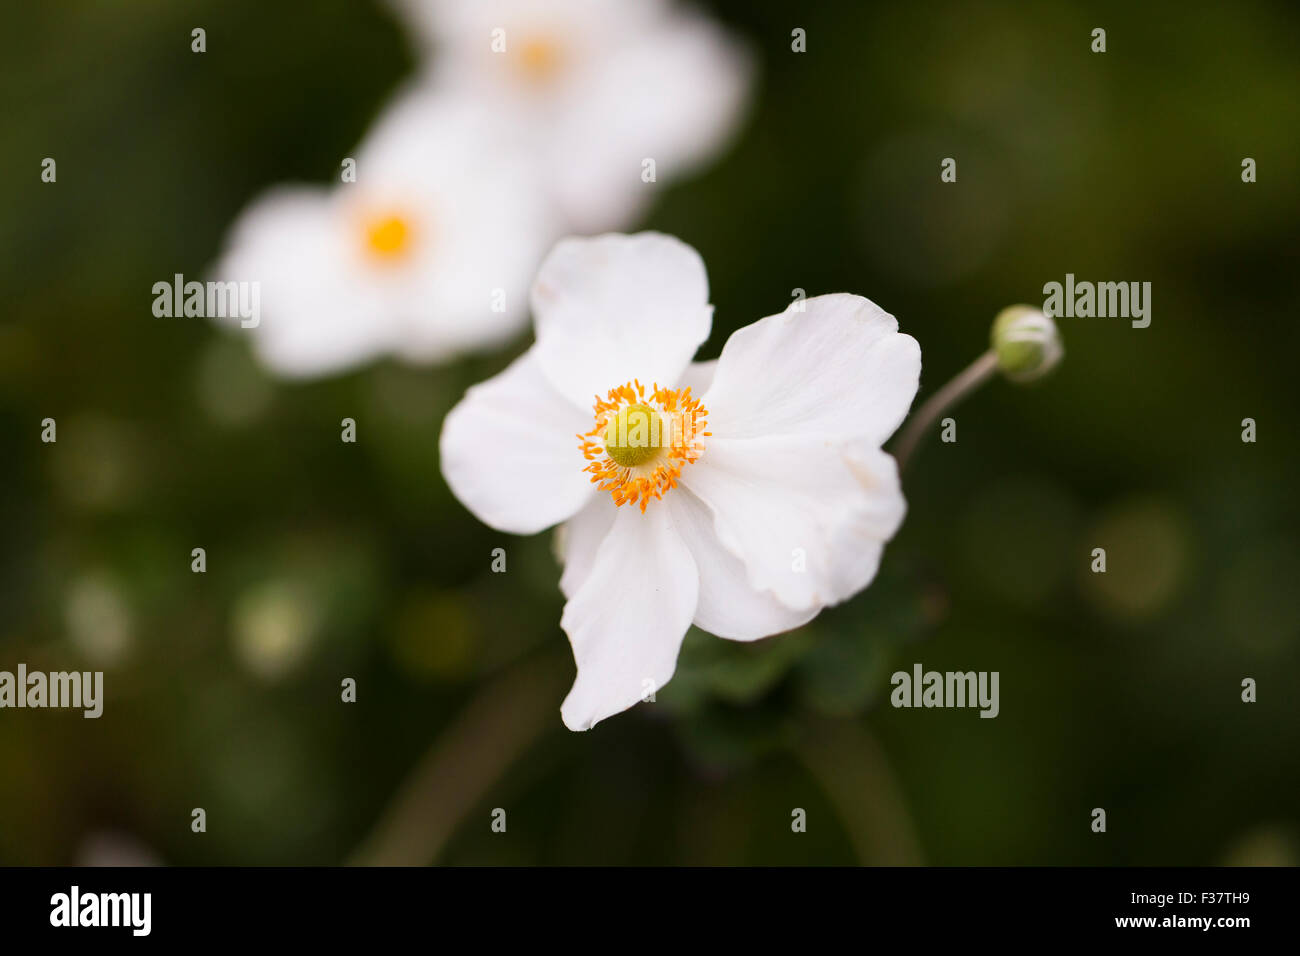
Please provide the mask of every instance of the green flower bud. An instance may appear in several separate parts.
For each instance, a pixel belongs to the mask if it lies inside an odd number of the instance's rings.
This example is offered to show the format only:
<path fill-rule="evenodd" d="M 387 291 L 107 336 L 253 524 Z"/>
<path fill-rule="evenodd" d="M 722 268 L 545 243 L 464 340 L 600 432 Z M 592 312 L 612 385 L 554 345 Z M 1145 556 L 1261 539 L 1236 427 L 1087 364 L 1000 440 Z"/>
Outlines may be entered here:
<path fill-rule="evenodd" d="M 1027 305 L 1017 305 L 1002 309 L 992 325 L 991 344 L 997 358 L 998 367 L 1011 381 L 1019 383 L 1032 381 L 1046 375 L 1063 359 L 1064 349 L 1055 321 L 1040 310 Z"/>

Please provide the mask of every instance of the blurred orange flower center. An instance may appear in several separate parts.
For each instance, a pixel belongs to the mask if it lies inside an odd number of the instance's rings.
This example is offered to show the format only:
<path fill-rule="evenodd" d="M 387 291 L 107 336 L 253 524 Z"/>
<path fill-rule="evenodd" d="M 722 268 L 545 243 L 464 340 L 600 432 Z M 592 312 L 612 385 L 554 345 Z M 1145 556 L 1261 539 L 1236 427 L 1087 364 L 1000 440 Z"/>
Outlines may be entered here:
<path fill-rule="evenodd" d="M 519 48 L 519 66 L 526 77 L 533 82 L 545 82 L 550 80 L 559 72 L 563 59 L 560 46 L 549 38 L 541 36 L 527 38 Z"/>
<path fill-rule="evenodd" d="M 609 390 L 604 400 L 598 396 L 593 407 L 595 421 L 591 430 L 578 436 L 591 482 L 610 494 L 615 505 L 637 504 L 643 514 L 649 502 L 675 487 L 684 467 L 696 461 L 704 449 L 702 439 L 707 437 L 707 410 L 691 394 L 690 386 L 680 390 L 664 389 L 655 384 L 649 391 L 636 380 Z"/>
<path fill-rule="evenodd" d="M 366 219 L 364 227 L 366 249 L 373 257 L 383 260 L 392 261 L 403 257 L 408 253 L 412 238 L 412 230 L 409 220 L 400 214 L 387 213 Z"/>

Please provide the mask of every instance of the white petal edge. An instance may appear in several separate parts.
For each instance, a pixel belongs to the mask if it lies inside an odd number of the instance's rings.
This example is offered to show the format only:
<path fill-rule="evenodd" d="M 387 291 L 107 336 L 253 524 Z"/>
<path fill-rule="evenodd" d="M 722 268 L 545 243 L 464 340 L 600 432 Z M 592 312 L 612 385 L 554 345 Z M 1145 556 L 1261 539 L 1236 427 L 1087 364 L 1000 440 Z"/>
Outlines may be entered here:
<path fill-rule="evenodd" d="M 695 560 L 700 580 L 698 601 L 693 623 L 702 630 L 722 638 L 739 641 L 752 641 L 794 629 L 810 621 L 821 609 L 815 605 L 798 611 L 781 603 L 772 592 L 756 590 L 749 582 L 746 565 L 723 545 L 715 532 L 712 510 L 686 488 L 680 486 L 665 496 L 663 504 L 672 511 L 677 528 Z"/>
<path fill-rule="evenodd" d="M 440 440 L 441 467 L 446 481 L 458 499 L 482 521 L 495 529 L 516 534 L 532 534 L 565 520 L 580 511 L 594 493 L 576 435 L 589 427 L 589 420 L 553 390 L 541 372 L 532 349 L 498 375 L 471 388 L 445 419 Z"/>
<path fill-rule="evenodd" d="M 918 388 L 921 363 L 919 346 L 912 337 L 898 332 L 896 319 L 862 296 L 835 293 L 804 300 L 802 313 L 791 308 L 738 330 L 728 340 L 721 353 L 712 386 L 703 398 L 713 434 L 732 439 L 802 434 L 865 439 L 879 447 L 904 419 Z"/>
<path fill-rule="evenodd" d="M 682 389 L 690 386 L 693 397 L 698 398 L 707 392 L 711 385 L 716 372 L 717 360 L 712 360 L 701 362 L 692 362 L 677 380 L 677 388 Z"/>
<path fill-rule="evenodd" d="M 578 676 L 560 711 L 564 722 L 570 730 L 586 730 L 601 720 L 628 709 L 665 685 L 673 674 L 682 640 L 695 614 L 699 579 L 694 559 L 676 529 L 668 509 L 653 505 L 643 514 L 634 507 L 621 507 L 596 554 L 591 571 L 565 606 L 560 624 L 571 640 Z"/>
<path fill-rule="evenodd" d="M 560 241 L 542 263 L 531 293 L 537 340 L 535 350 L 541 367 L 554 387 L 582 409 L 590 408 L 595 396 L 634 379 L 645 385 L 675 383 L 711 330 L 712 307 L 708 303 L 707 277 L 703 261 L 695 250 L 674 237 L 649 232 L 632 235 L 609 234 L 592 238 L 569 238 Z"/>
<path fill-rule="evenodd" d="M 576 514 L 559 529 L 556 550 L 563 564 L 560 586 L 561 591 L 566 598 L 572 598 L 594 567 L 597 552 L 613 524 L 619 508 L 613 502 L 608 493 L 597 491 L 583 509 Z"/>
<path fill-rule="evenodd" d="M 757 591 L 771 591 L 780 602 L 793 609 L 806 610 L 838 604 L 866 586 L 874 576 L 883 546 L 901 524 L 906 508 L 893 458 L 866 443 L 811 437 L 776 436 L 771 438 L 739 440 L 711 439 L 701 459 L 683 471 L 682 484 L 711 508 L 715 532 L 725 548 L 745 564 L 749 585 Z"/>

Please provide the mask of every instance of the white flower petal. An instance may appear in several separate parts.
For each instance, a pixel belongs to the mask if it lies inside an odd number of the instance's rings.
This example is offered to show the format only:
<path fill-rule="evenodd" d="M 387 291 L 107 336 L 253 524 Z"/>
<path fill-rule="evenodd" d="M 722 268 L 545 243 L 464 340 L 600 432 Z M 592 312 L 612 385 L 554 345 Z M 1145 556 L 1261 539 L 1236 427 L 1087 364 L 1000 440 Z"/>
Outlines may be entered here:
<path fill-rule="evenodd" d="M 457 53 L 463 56 L 475 55 L 485 63 L 508 61 L 507 55 L 493 51 L 490 42 L 495 28 L 505 30 L 504 40 L 517 46 L 533 38 L 547 38 L 575 45 L 584 53 L 590 45 L 611 36 L 642 29 L 662 16 L 667 5 L 666 0 L 525 0 L 390 0 L 419 36 L 441 53 Z"/>
<path fill-rule="evenodd" d="M 635 507 L 619 508 L 613 524 L 597 553 L 592 571 L 566 605 L 560 622 L 572 645 L 579 674 L 560 711 L 566 725 L 573 730 L 586 730 L 600 720 L 629 708 L 666 684 L 673 674 L 680 645 L 695 613 L 699 581 L 695 562 L 675 528 L 668 509 L 652 505 L 644 515 Z"/>
<path fill-rule="evenodd" d="M 395 328 L 385 300 L 370 289 L 349 279 L 348 256 L 335 227 L 335 207 L 326 190 L 304 187 L 278 187 L 258 198 L 241 214 L 231 230 L 226 253 L 206 277 L 213 281 L 258 283 L 260 316 L 257 326 L 239 331 L 251 336 L 259 358 L 275 372 L 290 377 L 306 377 L 344 370 L 373 358 L 390 346 Z M 238 327 L 239 317 L 212 317 L 223 323 Z"/>
<path fill-rule="evenodd" d="M 851 520 L 840 523 L 833 532 L 829 552 L 832 556 L 830 568 L 831 590 L 837 602 L 847 599 L 868 586 L 876 575 L 885 544 L 899 529 L 907 512 L 896 460 L 883 450 L 859 442 L 845 449 L 845 461 L 864 491 L 861 507 L 855 511 Z"/>
<path fill-rule="evenodd" d="M 355 152 L 357 180 L 330 188 L 279 188 L 250 206 L 232 229 L 228 249 L 213 278 L 260 283 L 260 326 L 248 331 L 261 358 L 280 375 L 309 376 L 339 371 L 392 351 L 414 361 L 429 361 L 499 343 L 520 331 L 526 322 L 528 289 L 542 254 L 560 231 L 537 164 L 521 151 L 505 147 L 516 138 L 483 108 L 416 83 L 393 100 Z M 368 228 L 390 218 L 405 225 L 404 246 L 392 255 L 377 256 L 366 240 Z"/>
<path fill-rule="evenodd" d="M 444 421 L 440 442 L 442 472 L 454 494 L 483 522 L 499 530 L 517 534 L 533 534 L 577 514 L 593 493 L 576 434 L 590 427 L 590 420 L 554 391 L 541 373 L 532 349 L 497 376 L 471 388 Z"/>
<path fill-rule="evenodd" d="M 651 506 L 669 508 L 675 526 L 694 559 L 701 579 L 694 624 L 713 635 L 734 640 L 749 641 L 797 628 L 815 616 L 819 608 L 796 611 L 780 603 L 772 593 L 756 591 L 748 582 L 745 564 L 722 546 L 713 528 L 713 516 L 708 507 L 685 488 L 678 488 Z M 564 568 L 559 587 L 567 599 L 572 597 L 595 567 L 596 555 L 620 510 L 605 494 L 596 494 L 586 507 L 561 527 L 557 546 Z"/>
<path fill-rule="evenodd" d="M 521 148 L 546 171 L 545 185 L 575 232 L 587 234 L 626 227 L 655 196 L 661 183 L 690 171 L 716 154 L 736 130 L 753 83 L 752 57 L 724 29 L 680 4 L 651 0 L 391 0 L 419 38 L 433 52 L 435 85 L 462 100 L 479 100 L 481 111 L 520 135 Z M 644 159 L 656 160 L 655 182 L 642 181 Z"/>
<path fill-rule="evenodd" d="M 711 386 L 717 368 L 717 360 L 701 362 L 692 362 L 678 379 L 677 386 L 680 390 L 690 386 L 693 397 L 698 398 L 704 395 Z"/>
<path fill-rule="evenodd" d="M 683 471 L 682 483 L 712 509 L 715 530 L 724 547 L 745 564 L 751 588 L 770 592 L 790 608 L 806 610 L 838 603 L 867 585 L 875 573 L 883 543 L 895 533 L 906 511 L 893 458 L 866 443 L 811 437 L 779 436 L 744 440 L 710 439 L 702 457 Z"/>
<path fill-rule="evenodd" d="M 781 603 L 772 592 L 756 590 L 749 582 L 745 564 L 723 546 L 714 529 L 713 515 L 710 509 L 685 487 L 679 487 L 664 497 L 664 504 L 672 511 L 675 525 L 695 560 L 700 579 L 699 597 L 694 619 L 695 626 L 716 636 L 738 641 L 751 641 L 796 628 L 812 619 L 821 608 L 814 606 L 797 611 Z"/>
<path fill-rule="evenodd" d="M 550 136 L 554 186 L 563 209 L 579 230 L 589 232 L 617 228 L 631 220 L 664 183 L 687 174 L 718 153 L 737 130 L 752 83 L 753 69 L 748 53 L 715 24 L 705 18 L 678 10 L 662 17 L 656 25 L 596 50 L 582 74 L 581 83 L 556 117 Z M 642 181 L 645 159 L 655 160 L 655 182 Z"/>
<path fill-rule="evenodd" d="M 598 550 L 613 524 L 618 509 L 607 492 L 600 492 L 593 495 L 587 505 L 559 529 L 560 539 L 556 547 L 564 565 L 559 587 L 566 598 L 572 598 L 592 570 Z"/>
<path fill-rule="evenodd" d="M 378 118 L 357 155 L 358 182 L 339 189 L 341 224 L 357 231 L 369 216 L 396 214 L 409 221 L 412 233 L 410 254 L 400 262 L 368 263 L 364 278 L 388 290 L 398 331 L 395 350 L 412 361 L 437 360 L 466 351 L 497 345 L 526 325 L 527 291 L 543 254 L 561 229 L 544 198 L 545 184 L 535 163 L 512 146 L 514 138 L 482 105 L 440 91 L 426 80 L 409 85 Z"/>
<path fill-rule="evenodd" d="M 668 387 L 679 378 L 698 346 L 709 336 L 712 315 L 704 264 L 695 249 L 672 237 L 652 232 L 629 236 L 612 234 L 588 239 L 572 238 L 560 241 L 542 264 L 531 294 L 537 337 L 535 350 L 543 370 L 555 388 L 583 409 L 590 408 L 595 396 L 637 378 L 647 387 L 655 383 Z"/>
<path fill-rule="evenodd" d="M 847 294 L 831 294 L 805 300 L 803 313 L 790 309 L 736 331 L 724 346 L 711 389 L 702 399 L 709 412 L 709 429 L 716 435 L 732 439 L 800 434 L 860 438 L 880 446 L 901 423 L 917 391 L 920 371 L 920 350 L 914 338 L 898 332 L 896 319 L 865 298 Z"/>

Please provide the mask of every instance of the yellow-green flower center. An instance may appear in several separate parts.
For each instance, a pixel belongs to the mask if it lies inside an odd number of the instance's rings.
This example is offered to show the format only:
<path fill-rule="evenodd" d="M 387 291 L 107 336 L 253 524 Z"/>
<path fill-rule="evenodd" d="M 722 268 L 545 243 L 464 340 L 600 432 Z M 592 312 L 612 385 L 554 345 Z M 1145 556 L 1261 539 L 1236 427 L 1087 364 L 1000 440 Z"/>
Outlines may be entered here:
<path fill-rule="evenodd" d="M 651 464 L 662 455 L 670 442 L 659 413 L 648 405 L 638 403 L 625 406 L 609 419 L 603 438 L 606 452 L 613 461 L 622 467 L 631 468 Z"/>
<path fill-rule="evenodd" d="M 610 495 L 615 505 L 634 504 L 644 514 L 650 501 L 659 499 L 678 484 L 683 467 L 696 461 L 704 450 L 702 440 L 707 437 L 707 411 L 691 394 L 690 386 L 677 390 L 662 388 L 655 384 L 649 391 L 636 379 L 608 390 L 606 398 L 597 397 L 593 406 L 594 420 L 592 429 L 577 436 L 591 482 Z"/>

